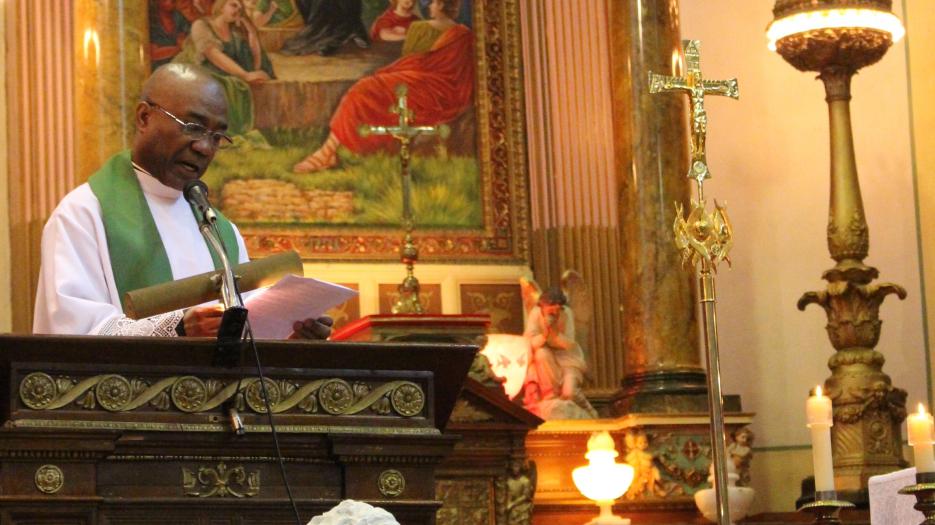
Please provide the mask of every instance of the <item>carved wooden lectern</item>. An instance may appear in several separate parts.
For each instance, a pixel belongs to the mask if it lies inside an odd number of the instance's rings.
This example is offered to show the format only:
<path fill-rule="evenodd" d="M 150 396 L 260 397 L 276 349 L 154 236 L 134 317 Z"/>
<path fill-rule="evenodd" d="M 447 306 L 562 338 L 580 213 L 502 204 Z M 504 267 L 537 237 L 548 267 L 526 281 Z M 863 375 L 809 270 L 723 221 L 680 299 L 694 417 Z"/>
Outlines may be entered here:
<path fill-rule="evenodd" d="M 202 524 L 295 523 L 277 460 L 255 367 L 229 369 L 211 367 L 215 343 L 208 339 L 0 336 L 0 415 L 5 423 L 0 432 L 0 523 L 112 524 L 179 523 Z M 263 341 L 258 344 L 264 367 L 265 382 L 289 481 L 304 522 L 347 498 L 363 500 L 390 510 L 401 524 L 433 524 L 440 504 L 435 495 L 435 467 L 450 454 L 458 437 L 442 434 L 477 348 L 469 345 L 402 343 L 350 343 Z M 238 408 L 248 432 L 239 438 L 232 432 L 223 408 Z"/>

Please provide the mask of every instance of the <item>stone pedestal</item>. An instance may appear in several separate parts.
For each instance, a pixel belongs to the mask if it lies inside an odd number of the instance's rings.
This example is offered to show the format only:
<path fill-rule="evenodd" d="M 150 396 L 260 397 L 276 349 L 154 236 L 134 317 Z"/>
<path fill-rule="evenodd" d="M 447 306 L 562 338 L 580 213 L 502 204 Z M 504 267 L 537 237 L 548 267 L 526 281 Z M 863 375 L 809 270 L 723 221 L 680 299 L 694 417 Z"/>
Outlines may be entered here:
<path fill-rule="evenodd" d="M 681 49 L 677 0 L 612 0 L 610 4 L 611 62 L 613 83 L 615 152 L 619 197 L 621 240 L 620 272 L 623 295 L 625 373 L 621 390 L 614 396 L 612 413 L 706 411 L 705 376 L 701 367 L 696 309 L 696 294 L 692 273 L 681 270 L 679 255 L 673 243 L 671 226 L 675 215 L 675 201 L 687 205 L 690 199 L 690 182 L 687 178 L 688 154 L 686 111 L 684 97 L 650 95 L 648 80 L 649 72 L 679 75 Z"/>

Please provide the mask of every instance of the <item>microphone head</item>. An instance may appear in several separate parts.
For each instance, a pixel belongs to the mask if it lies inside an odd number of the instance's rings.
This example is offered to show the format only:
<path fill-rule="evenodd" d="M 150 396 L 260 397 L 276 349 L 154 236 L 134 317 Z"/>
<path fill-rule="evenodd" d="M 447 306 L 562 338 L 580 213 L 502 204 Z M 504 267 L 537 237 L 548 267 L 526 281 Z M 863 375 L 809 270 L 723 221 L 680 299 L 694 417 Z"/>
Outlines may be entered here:
<path fill-rule="evenodd" d="M 183 190 L 183 194 L 186 200 L 190 202 L 198 198 L 198 194 L 200 193 L 202 198 L 206 198 L 209 192 L 207 185 L 202 181 L 197 179 L 187 182 Z"/>

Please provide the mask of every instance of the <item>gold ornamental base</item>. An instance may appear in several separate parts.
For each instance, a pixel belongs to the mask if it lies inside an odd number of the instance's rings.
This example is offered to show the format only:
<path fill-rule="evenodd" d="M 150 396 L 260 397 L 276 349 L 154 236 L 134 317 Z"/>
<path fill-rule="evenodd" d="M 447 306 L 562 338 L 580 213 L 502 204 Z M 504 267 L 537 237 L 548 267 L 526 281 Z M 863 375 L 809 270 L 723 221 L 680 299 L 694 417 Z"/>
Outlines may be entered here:
<path fill-rule="evenodd" d="M 842 523 L 838 516 L 842 509 L 855 507 L 852 503 L 838 500 L 835 491 L 828 491 L 815 493 L 815 501 L 802 506 L 798 511 L 807 513 L 814 516 L 813 524 L 820 525 L 841 525 Z"/>
<path fill-rule="evenodd" d="M 912 495 L 916 496 L 917 502 L 913 507 L 923 514 L 926 518 L 920 525 L 935 525 L 935 473 L 918 473 L 916 476 L 917 483 L 903 488 L 899 490 L 899 494 Z"/>

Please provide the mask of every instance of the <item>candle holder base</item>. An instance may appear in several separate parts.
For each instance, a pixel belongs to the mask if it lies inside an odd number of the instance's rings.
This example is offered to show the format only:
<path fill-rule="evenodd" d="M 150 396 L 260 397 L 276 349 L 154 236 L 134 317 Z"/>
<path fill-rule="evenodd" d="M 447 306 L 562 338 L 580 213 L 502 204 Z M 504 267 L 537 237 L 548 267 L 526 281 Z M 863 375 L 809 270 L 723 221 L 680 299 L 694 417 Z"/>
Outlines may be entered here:
<path fill-rule="evenodd" d="M 835 491 L 815 492 L 815 501 L 805 504 L 797 510 L 800 512 L 805 512 L 814 516 L 813 524 L 818 525 L 841 525 L 842 523 L 838 516 L 839 512 L 845 508 L 852 508 L 856 506 L 852 503 L 838 500 Z"/>
<path fill-rule="evenodd" d="M 920 473 L 916 475 L 917 484 L 904 487 L 898 491 L 901 494 L 916 496 L 917 502 L 913 507 L 923 514 L 926 518 L 920 525 L 935 525 L 935 473 Z"/>

